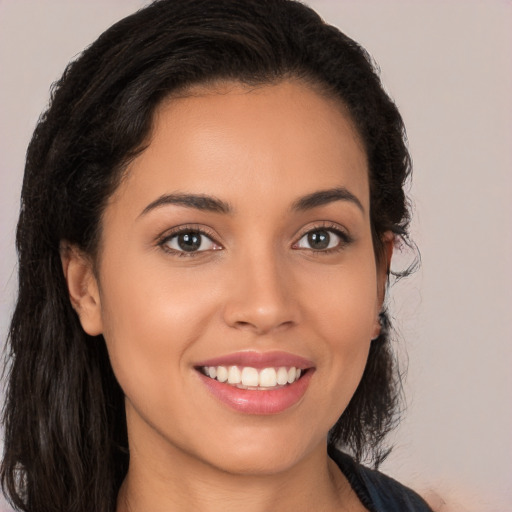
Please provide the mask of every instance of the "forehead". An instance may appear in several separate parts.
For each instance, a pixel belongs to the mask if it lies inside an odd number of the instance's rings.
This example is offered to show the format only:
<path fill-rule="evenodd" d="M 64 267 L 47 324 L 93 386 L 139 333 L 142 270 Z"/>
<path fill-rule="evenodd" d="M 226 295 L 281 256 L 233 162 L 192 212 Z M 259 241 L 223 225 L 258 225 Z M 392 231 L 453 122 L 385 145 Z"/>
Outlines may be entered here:
<path fill-rule="evenodd" d="M 156 110 L 148 146 L 130 165 L 127 171 L 127 177 L 114 195 L 117 199 L 128 194 L 130 203 L 143 208 L 143 203 L 154 199 L 155 194 L 178 192 L 211 194 L 233 203 L 245 201 L 250 198 L 259 198 L 262 204 L 272 201 L 291 202 L 297 197 L 319 190 L 342 186 L 348 188 L 366 206 L 369 200 L 367 162 L 362 142 L 343 104 L 316 91 L 311 87 L 296 81 L 286 81 L 275 85 L 265 85 L 251 88 L 237 83 L 225 83 L 210 87 L 195 87 L 180 96 L 167 99 Z"/>

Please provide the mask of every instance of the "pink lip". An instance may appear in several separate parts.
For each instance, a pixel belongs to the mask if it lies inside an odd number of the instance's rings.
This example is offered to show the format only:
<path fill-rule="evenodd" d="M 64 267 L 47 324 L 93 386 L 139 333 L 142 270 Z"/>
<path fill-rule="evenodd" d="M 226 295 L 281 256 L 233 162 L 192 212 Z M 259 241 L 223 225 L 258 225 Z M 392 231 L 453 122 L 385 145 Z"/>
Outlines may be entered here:
<path fill-rule="evenodd" d="M 299 402 L 305 393 L 314 372 L 311 368 L 298 380 L 291 384 L 272 390 L 258 390 L 240 389 L 226 383 L 222 383 L 199 372 L 197 372 L 202 381 L 210 392 L 220 401 L 236 411 L 248 414 L 261 415 L 277 414 L 284 411 Z"/>
<path fill-rule="evenodd" d="M 214 358 L 199 362 L 195 365 L 196 367 L 213 366 L 237 366 L 242 367 L 246 366 L 260 369 L 270 367 L 295 367 L 303 370 L 314 366 L 313 362 L 299 356 L 290 353 L 277 351 L 267 352 L 244 351 Z"/>
<path fill-rule="evenodd" d="M 263 415 L 275 414 L 285 411 L 300 401 L 307 389 L 315 370 L 312 362 L 299 356 L 284 352 L 272 352 L 262 353 L 249 351 L 231 354 L 202 361 L 195 365 L 199 377 L 210 393 L 224 404 L 237 411 L 248 414 Z M 226 383 L 222 383 L 203 374 L 198 368 L 206 366 L 228 366 L 251 367 L 258 369 L 270 367 L 295 367 L 305 371 L 300 379 L 291 384 L 270 390 L 260 390 L 240 389 Z"/>

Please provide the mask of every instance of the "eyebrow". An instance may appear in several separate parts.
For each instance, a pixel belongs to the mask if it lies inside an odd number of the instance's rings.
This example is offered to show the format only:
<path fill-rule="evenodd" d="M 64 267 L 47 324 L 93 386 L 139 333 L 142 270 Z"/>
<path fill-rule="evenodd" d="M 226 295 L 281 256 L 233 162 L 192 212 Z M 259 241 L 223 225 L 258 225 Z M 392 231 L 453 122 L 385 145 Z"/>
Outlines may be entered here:
<path fill-rule="evenodd" d="M 292 209 L 296 211 L 305 211 L 337 201 L 347 201 L 354 204 L 364 213 L 364 207 L 358 198 L 347 189 L 344 186 L 335 188 L 318 191 L 307 195 L 299 199 L 292 204 Z"/>
<path fill-rule="evenodd" d="M 159 197 L 144 208 L 139 217 L 145 215 L 155 209 L 168 205 L 176 205 L 199 210 L 204 211 L 227 214 L 232 212 L 231 206 L 226 202 L 212 196 L 197 194 L 173 193 L 171 194 L 165 194 Z"/>
<path fill-rule="evenodd" d="M 139 216 L 143 216 L 155 209 L 168 205 L 176 205 L 199 210 L 217 213 L 226 214 L 232 213 L 233 209 L 228 203 L 218 198 L 212 196 L 201 194 L 174 193 L 162 195 L 145 207 Z M 344 187 L 335 188 L 318 191 L 307 195 L 296 200 L 292 205 L 292 210 L 299 211 L 305 211 L 337 201 L 348 201 L 354 203 L 364 214 L 364 208 L 357 197 Z"/>

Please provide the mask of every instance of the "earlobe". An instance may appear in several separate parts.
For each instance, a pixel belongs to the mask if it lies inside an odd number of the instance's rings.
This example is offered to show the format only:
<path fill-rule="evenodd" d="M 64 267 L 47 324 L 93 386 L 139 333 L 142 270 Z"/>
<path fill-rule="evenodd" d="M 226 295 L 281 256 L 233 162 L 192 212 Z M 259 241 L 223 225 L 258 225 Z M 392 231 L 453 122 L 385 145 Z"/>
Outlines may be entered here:
<path fill-rule="evenodd" d="M 60 247 L 60 253 L 63 270 L 68 289 L 70 301 L 74 310 L 78 314 L 82 327 L 87 334 L 94 336 L 101 334 L 103 330 L 100 299 L 98 283 L 93 271 L 93 266 L 91 260 L 84 253 L 74 246 L 62 240 Z"/>
<path fill-rule="evenodd" d="M 374 341 L 380 337 L 382 326 L 380 322 L 380 315 L 377 315 L 374 326 L 373 335 L 372 333 L 371 341 Z"/>
<path fill-rule="evenodd" d="M 382 246 L 382 251 L 380 261 L 378 262 L 377 275 L 378 282 L 376 314 L 372 340 L 374 340 L 378 338 L 381 332 L 382 327 L 380 318 L 380 314 L 383 308 L 387 286 L 387 283 L 390 271 L 391 259 L 393 254 L 395 238 L 394 232 L 387 231 L 381 236 Z"/>

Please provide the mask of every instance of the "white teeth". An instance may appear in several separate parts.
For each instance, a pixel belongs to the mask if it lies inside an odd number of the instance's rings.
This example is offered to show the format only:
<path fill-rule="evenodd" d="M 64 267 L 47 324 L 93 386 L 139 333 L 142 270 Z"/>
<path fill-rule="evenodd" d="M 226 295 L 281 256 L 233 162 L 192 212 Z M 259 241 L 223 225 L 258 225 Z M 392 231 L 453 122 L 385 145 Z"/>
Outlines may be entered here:
<path fill-rule="evenodd" d="M 255 387 L 258 386 L 259 381 L 258 376 L 258 371 L 254 368 L 248 367 L 244 367 L 241 374 L 241 380 L 243 385 L 246 386 L 251 386 Z"/>
<path fill-rule="evenodd" d="M 239 384 L 241 381 L 241 373 L 237 366 L 231 366 L 228 371 L 228 383 L 231 384 Z"/>
<path fill-rule="evenodd" d="M 219 382 L 226 382 L 228 379 L 228 371 L 225 366 L 220 366 L 218 367 L 217 368 L 217 375 L 216 377 Z"/>
<path fill-rule="evenodd" d="M 275 368 L 266 368 L 260 371 L 259 378 L 259 386 L 264 387 L 275 387 L 277 383 L 277 376 Z"/>
<path fill-rule="evenodd" d="M 277 372 L 276 380 L 277 378 L 277 384 L 282 385 L 284 385 L 288 383 L 288 372 L 286 368 L 282 367 L 280 367 Z"/>
<path fill-rule="evenodd" d="M 242 388 L 263 389 L 269 389 L 279 387 L 293 383 L 299 379 L 301 375 L 301 370 L 294 367 L 287 368 L 283 367 L 276 368 L 270 367 L 259 370 L 252 367 L 244 367 L 232 366 L 228 367 L 222 366 L 209 366 L 202 369 L 205 375 L 220 382 L 226 382 L 231 385 Z"/>

